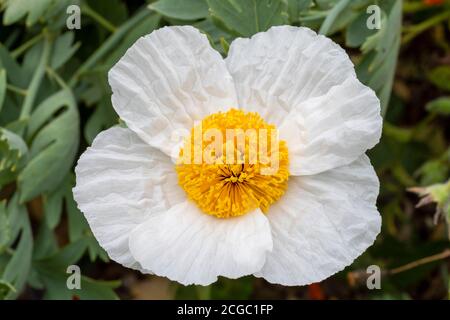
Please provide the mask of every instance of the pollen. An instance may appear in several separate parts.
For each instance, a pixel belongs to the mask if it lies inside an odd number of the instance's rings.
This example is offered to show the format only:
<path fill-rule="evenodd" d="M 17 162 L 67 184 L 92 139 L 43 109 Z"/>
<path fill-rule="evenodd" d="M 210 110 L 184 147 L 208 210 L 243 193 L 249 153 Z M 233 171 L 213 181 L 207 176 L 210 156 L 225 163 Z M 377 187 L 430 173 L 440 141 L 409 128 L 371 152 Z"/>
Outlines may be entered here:
<path fill-rule="evenodd" d="M 265 122 L 257 113 L 233 109 L 226 112 L 219 112 L 208 116 L 192 128 L 190 135 L 186 137 L 176 167 L 180 185 L 191 199 L 205 213 L 221 218 L 227 218 L 243 215 L 258 208 L 266 213 L 269 207 L 283 195 L 287 187 L 289 172 L 288 168 L 289 160 L 286 142 L 279 139 L 276 127 Z"/>

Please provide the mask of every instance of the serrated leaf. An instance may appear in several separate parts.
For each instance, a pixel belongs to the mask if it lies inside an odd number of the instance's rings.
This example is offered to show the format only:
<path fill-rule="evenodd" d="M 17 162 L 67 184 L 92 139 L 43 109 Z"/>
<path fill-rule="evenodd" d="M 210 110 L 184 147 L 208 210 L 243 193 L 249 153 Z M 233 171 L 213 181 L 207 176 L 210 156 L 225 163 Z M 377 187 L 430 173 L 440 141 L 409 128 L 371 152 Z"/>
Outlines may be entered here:
<path fill-rule="evenodd" d="M 287 19 L 287 12 L 286 3 L 282 0 L 208 0 L 211 15 L 216 19 L 222 21 L 227 28 L 239 35 L 248 37 L 258 32 L 265 31 L 272 26 L 286 23 Z"/>
<path fill-rule="evenodd" d="M 430 160 L 426 162 L 421 166 L 417 172 L 420 175 L 421 179 L 420 178 L 421 185 L 429 185 L 443 182 L 447 179 L 450 169 L 448 164 L 439 159 L 437 160 Z"/>
<path fill-rule="evenodd" d="M 12 257 L 6 266 L 4 271 L 0 278 L 1 279 L 13 285 L 17 289 L 16 293 L 11 291 L 6 295 L 5 299 L 14 299 L 19 295 L 26 282 L 31 266 L 33 242 L 31 228 L 29 220 L 25 210 L 21 210 L 20 223 L 21 234 L 20 235 L 20 239 Z"/>
<path fill-rule="evenodd" d="M 157 12 L 165 16 L 172 18 L 184 20 L 195 20 L 204 18 L 208 16 L 208 5 L 206 0 L 159 0 L 149 5 L 148 8 Z"/>
<path fill-rule="evenodd" d="M 6 9 L 3 17 L 3 21 L 4 25 L 9 25 L 18 21 L 25 16 L 27 16 L 26 22 L 27 26 L 31 26 L 38 21 L 39 18 L 44 15 L 45 12 L 50 6 L 54 0 L 32 0 L 34 1 L 26 0 L 10 0 L 6 2 Z"/>
<path fill-rule="evenodd" d="M 26 159 L 28 154 L 28 149 L 25 143 L 20 136 L 4 128 L 0 128 L 0 187 L 14 180 L 16 177 L 19 171 L 25 164 Z"/>
<path fill-rule="evenodd" d="M 73 44 L 74 36 L 74 32 L 67 32 L 62 35 L 58 37 L 55 41 L 50 61 L 50 66 L 55 70 L 59 68 L 67 62 L 79 48 L 79 44 Z"/>
<path fill-rule="evenodd" d="M 71 169 L 78 148 L 79 138 L 79 116 L 75 100 L 71 92 L 67 89 L 57 93 L 43 101 L 36 109 L 31 116 L 28 131 L 29 137 L 34 137 L 30 151 L 30 160 L 19 176 L 18 181 L 22 202 L 28 201 L 43 193 L 51 192 L 57 188 Z"/>

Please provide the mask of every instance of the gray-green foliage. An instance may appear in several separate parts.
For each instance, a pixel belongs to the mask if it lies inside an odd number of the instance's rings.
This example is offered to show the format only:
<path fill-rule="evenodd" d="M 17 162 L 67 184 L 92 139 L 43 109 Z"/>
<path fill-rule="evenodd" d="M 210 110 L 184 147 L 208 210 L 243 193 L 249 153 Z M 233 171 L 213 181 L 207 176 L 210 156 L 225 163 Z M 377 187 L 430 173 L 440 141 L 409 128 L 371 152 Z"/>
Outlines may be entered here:
<path fill-rule="evenodd" d="M 364 26 L 367 16 L 365 9 L 372 1 L 322 0 L 155 0 L 130 13 L 124 1 L 77 1 L 83 14 L 81 30 L 69 31 L 65 28 L 66 8 L 70 1 L 42 0 L 0 0 L 0 7 L 3 11 L 3 26 L 8 32 L 0 34 L 0 184 L 2 190 L 0 208 L 0 298 L 12 299 L 18 297 L 26 286 L 43 290 L 45 298 L 71 298 L 76 295 L 82 298 L 116 298 L 114 290 L 119 284 L 115 282 L 104 282 L 82 277 L 82 290 L 73 293 L 65 287 L 67 265 L 78 263 L 85 255 L 92 261 L 99 259 L 107 262 L 108 256 L 99 246 L 74 201 L 71 190 L 74 184 L 73 168 L 78 154 L 101 131 L 117 123 L 118 119 L 111 106 L 110 93 L 106 73 L 138 38 L 161 26 L 169 24 L 191 24 L 205 32 L 215 48 L 225 55 L 231 42 L 238 36 L 248 37 L 276 25 L 287 24 L 308 26 L 330 36 L 344 35 L 348 46 L 361 48 L 362 58 L 358 69 L 359 77 L 380 95 L 385 110 L 388 103 L 398 51 L 401 20 L 401 1 L 382 0 L 383 20 L 381 30 L 368 31 Z M 67 243 L 61 246 L 54 229 L 61 225 L 67 225 Z M 430 110 L 448 110 L 447 101 L 440 101 L 430 106 Z M 218 290 L 213 296 L 222 296 Z"/>

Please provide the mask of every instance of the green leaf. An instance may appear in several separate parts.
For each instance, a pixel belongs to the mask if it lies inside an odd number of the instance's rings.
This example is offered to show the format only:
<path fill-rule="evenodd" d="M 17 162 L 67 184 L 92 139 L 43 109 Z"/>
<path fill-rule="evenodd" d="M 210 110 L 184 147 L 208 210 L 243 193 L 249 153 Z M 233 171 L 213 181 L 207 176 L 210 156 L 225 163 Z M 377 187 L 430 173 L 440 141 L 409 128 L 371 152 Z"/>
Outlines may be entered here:
<path fill-rule="evenodd" d="M 90 236 L 87 236 L 88 244 L 88 251 L 91 262 L 92 262 L 96 261 L 97 257 L 101 259 L 104 262 L 109 262 L 109 258 L 106 252 L 99 244 L 95 237 L 91 234 Z"/>
<path fill-rule="evenodd" d="M 76 296 L 82 299 L 119 299 L 113 290 L 121 285 L 119 281 L 96 281 L 84 276 L 81 277 L 81 290 L 69 290 L 66 285 L 67 279 L 70 275 L 66 271 L 68 266 L 76 264 L 81 258 L 89 245 L 90 241 L 88 238 L 82 238 L 77 241 L 64 247 L 61 251 L 50 257 L 40 260 L 34 261 L 34 267 L 46 289 L 45 299 L 72 299 Z"/>
<path fill-rule="evenodd" d="M 0 68 L 0 112 L 1 112 L 3 105 L 6 93 L 7 86 L 6 75 L 6 70 L 2 68 Z"/>
<path fill-rule="evenodd" d="M 102 64 L 105 68 L 105 70 L 109 70 L 125 53 L 131 46 L 135 42 L 142 36 L 146 35 L 150 33 L 158 27 L 160 22 L 161 17 L 156 14 L 152 14 L 141 21 L 130 30 L 127 33 L 117 46 L 114 47 L 106 57 L 104 63 Z M 110 95 L 110 91 L 108 89 L 108 95 Z"/>
<path fill-rule="evenodd" d="M 14 180 L 21 169 L 25 164 L 28 152 L 28 148 L 22 138 L 14 133 L 4 128 L 0 128 L 0 187 Z"/>
<path fill-rule="evenodd" d="M 213 18 L 221 21 L 226 28 L 238 34 L 239 35 L 248 37 L 258 32 L 265 31 L 272 26 L 286 23 L 287 19 L 286 3 L 282 0 L 208 0 L 211 14 Z"/>
<path fill-rule="evenodd" d="M 14 299 L 19 295 L 26 282 L 30 270 L 32 257 L 33 240 L 30 223 L 26 211 L 22 207 L 20 219 L 20 224 L 21 232 L 20 239 L 12 257 L 6 266 L 4 271 L 0 278 L 1 279 L 13 285 L 18 290 L 15 292 L 11 291 L 6 295 L 5 299 Z"/>
<path fill-rule="evenodd" d="M 362 45 L 366 40 L 369 37 L 376 33 L 376 29 L 372 30 L 366 27 L 366 22 L 367 24 L 368 15 L 364 10 L 353 21 L 346 29 L 346 45 L 350 47 L 358 47 Z"/>
<path fill-rule="evenodd" d="M 29 81 L 29 76 L 11 55 L 7 48 L 0 43 L 0 67 L 6 70 L 8 82 L 20 88 L 26 87 Z"/>
<path fill-rule="evenodd" d="M 50 193 L 43 196 L 43 203 L 44 207 L 45 221 L 47 225 L 50 229 L 54 229 L 59 223 L 61 218 L 63 206 L 63 200 L 65 189 L 61 187 L 55 191 Z"/>
<path fill-rule="evenodd" d="M 20 205 L 19 200 L 18 193 L 15 193 L 13 197 L 9 201 L 7 208 L 7 212 L 10 230 L 10 237 L 9 243 L 6 245 L 11 247 L 18 236 L 23 224 L 23 219 L 27 214 L 26 208 L 22 205 Z"/>
<path fill-rule="evenodd" d="M 128 11 L 126 3 L 122 0 L 112 0 L 104 1 L 92 0 L 88 0 L 87 2 L 89 6 L 98 13 L 104 18 L 113 24 L 118 25 L 126 21 L 128 15 Z M 84 6 L 83 4 L 82 11 L 83 11 Z"/>
<path fill-rule="evenodd" d="M 226 40 L 225 38 L 220 38 L 220 43 L 224 53 L 227 55 L 229 50 L 230 45 Z"/>
<path fill-rule="evenodd" d="M 14 293 L 17 292 L 13 285 L 8 282 L 5 281 L 0 279 L 0 300 L 4 300 L 12 291 Z"/>
<path fill-rule="evenodd" d="M 10 227 L 9 221 L 6 208 L 6 201 L 1 201 L 0 204 L 0 254 L 2 253 L 10 241 L 11 236 Z"/>
<path fill-rule="evenodd" d="M 223 41 L 230 43 L 234 40 L 235 37 L 221 29 L 209 18 L 205 19 L 192 25 L 197 28 L 203 32 L 207 35 L 212 45 L 216 50 L 220 52 L 226 57 L 227 51 L 223 46 Z"/>
<path fill-rule="evenodd" d="M 337 19 L 343 12 L 345 12 L 351 3 L 351 1 L 349 0 L 339 0 L 328 13 L 319 31 L 319 34 L 326 35 L 328 35 L 330 30 Z"/>
<path fill-rule="evenodd" d="M 429 185 L 443 182 L 447 179 L 450 169 L 448 164 L 439 159 L 437 160 L 430 160 L 426 162 L 421 166 L 417 172 L 420 176 L 422 178 L 420 179 L 421 185 Z"/>
<path fill-rule="evenodd" d="M 31 26 L 38 21 L 40 17 L 44 15 L 45 12 L 50 6 L 54 0 L 35 0 L 31 1 L 27 0 L 12 0 L 6 1 L 6 9 L 3 17 L 3 21 L 4 25 L 9 25 L 14 23 L 18 21 L 23 17 L 27 15 L 26 22 L 27 26 Z"/>
<path fill-rule="evenodd" d="M 99 102 L 94 112 L 88 120 L 84 128 L 84 136 L 87 142 L 91 144 L 99 132 L 108 128 L 117 123 L 118 118 L 117 114 L 113 110 L 109 96 L 104 96 Z"/>
<path fill-rule="evenodd" d="M 20 175 L 18 181 L 22 202 L 28 201 L 43 193 L 51 192 L 58 187 L 72 167 L 78 147 L 79 139 L 79 117 L 76 102 L 70 90 L 66 89 L 57 93 L 43 101 L 36 109 L 31 116 L 28 131 L 29 137 L 34 137 L 30 151 L 31 155 L 31 159 Z"/>
<path fill-rule="evenodd" d="M 172 18 L 184 20 L 195 20 L 204 18 L 208 16 L 208 6 L 205 0 L 159 0 L 149 5 L 148 8 L 157 12 L 165 16 Z"/>
<path fill-rule="evenodd" d="M 312 0 L 287 0 L 288 8 L 289 20 L 294 23 L 299 21 L 300 15 L 302 12 L 308 10 L 312 3 Z"/>
<path fill-rule="evenodd" d="M 71 189 L 66 190 L 65 198 L 67 210 L 68 218 L 69 238 L 71 242 L 79 240 L 85 234 L 87 230 L 90 230 L 87 222 L 83 214 L 78 210 L 77 205 L 73 198 L 73 195 Z"/>
<path fill-rule="evenodd" d="M 401 41 L 402 11 L 402 0 L 394 1 L 385 1 L 391 4 L 388 13 L 384 15 L 384 19 L 382 19 L 381 28 L 377 33 L 367 38 L 365 43 L 362 46 L 362 51 L 366 54 L 356 68 L 359 79 L 375 91 L 381 102 L 381 112 L 383 116 L 386 114 L 388 104 L 390 99 Z"/>
<path fill-rule="evenodd" d="M 443 90 L 450 91 L 450 66 L 444 65 L 443 65 L 433 69 L 428 75 L 429 80 L 437 87 Z"/>
<path fill-rule="evenodd" d="M 65 64 L 73 55 L 77 51 L 79 47 L 79 43 L 75 45 L 73 45 L 74 36 L 74 32 L 67 32 L 62 35 L 58 37 L 55 41 L 49 65 L 55 70 L 59 68 Z"/>
<path fill-rule="evenodd" d="M 130 33 L 133 28 L 144 20 L 148 18 L 150 14 L 149 10 L 141 10 L 132 17 L 124 23 L 105 41 L 96 50 L 88 59 L 83 62 L 83 63 L 72 76 L 68 83 L 69 86 L 74 87 L 80 79 L 80 76 L 87 71 L 91 69 L 103 58 L 109 53 L 111 49 L 116 47 L 125 36 Z"/>
<path fill-rule="evenodd" d="M 426 105 L 426 109 L 432 113 L 436 113 L 442 115 L 449 116 L 450 114 L 450 97 L 441 97 L 430 102 Z"/>
<path fill-rule="evenodd" d="M 38 259 L 42 259 L 54 255 L 58 250 L 58 244 L 55 235 L 45 222 L 41 222 L 38 233 L 36 238 L 34 247 L 33 252 L 33 258 L 34 260 Z"/>
<path fill-rule="evenodd" d="M 73 300 L 75 297 L 82 300 L 117 300 L 118 297 L 113 290 L 121 285 L 120 281 L 99 281 L 83 276 L 81 278 L 81 289 L 68 290 L 66 283 L 67 278 L 71 275 L 61 271 L 57 272 L 47 272 L 44 270 L 40 270 L 42 271 L 40 275 L 45 286 L 46 290 L 44 297 L 45 299 L 54 300 Z"/>
<path fill-rule="evenodd" d="M 76 263 L 80 260 L 87 248 L 88 244 L 88 241 L 85 237 L 67 245 L 62 249 L 58 252 L 51 256 L 44 259 L 36 260 L 34 264 L 37 267 L 44 269 L 51 270 L 49 269 L 65 270 L 68 266 Z"/>

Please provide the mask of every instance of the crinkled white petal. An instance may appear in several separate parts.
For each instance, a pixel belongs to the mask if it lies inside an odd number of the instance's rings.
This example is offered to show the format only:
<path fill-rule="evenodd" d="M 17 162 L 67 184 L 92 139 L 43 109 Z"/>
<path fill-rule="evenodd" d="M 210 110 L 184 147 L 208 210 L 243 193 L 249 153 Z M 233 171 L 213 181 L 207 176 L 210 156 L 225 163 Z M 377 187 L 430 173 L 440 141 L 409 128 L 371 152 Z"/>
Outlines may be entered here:
<path fill-rule="evenodd" d="M 265 120 L 278 126 L 280 130 L 280 137 L 288 142 L 290 161 L 290 173 L 294 175 L 306 175 L 313 174 L 347 164 L 355 160 L 368 149 L 374 146 L 380 138 L 382 121 L 379 101 L 373 91 L 360 83 L 356 77 L 353 64 L 344 50 L 331 40 L 307 28 L 288 26 L 271 27 L 267 32 L 258 33 L 249 39 L 237 39 L 231 44 L 229 54 L 226 60 L 227 66 L 235 82 L 240 108 L 258 112 Z"/>
<path fill-rule="evenodd" d="M 146 222 L 135 228 L 130 238 L 130 247 L 133 257 L 145 268 L 151 270 L 156 274 L 179 282 L 185 285 L 193 284 L 207 285 L 216 281 L 218 276 L 224 276 L 233 279 L 259 271 L 265 262 L 266 253 L 272 249 L 272 241 L 269 224 L 266 217 L 259 209 L 242 216 L 226 219 L 220 219 L 202 212 L 190 200 L 172 207 L 168 212 L 149 216 Z"/>
<path fill-rule="evenodd" d="M 348 56 L 342 48 L 331 40 L 321 35 L 317 35 L 313 30 L 304 27 L 284 26 L 275 26 L 264 32 L 257 33 L 249 39 L 243 38 L 238 38 L 231 43 L 228 56 L 225 61 L 235 83 L 240 106 L 244 109 L 259 112 L 265 120 L 277 125 L 281 124 L 291 109 L 310 98 L 319 97 L 325 94 L 334 86 L 343 83 L 348 77 L 355 77 L 354 67 Z"/>
<path fill-rule="evenodd" d="M 234 107 L 238 107 L 234 85 L 233 81 L 220 54 L 210 47 L 207 37 L 191 26 L 176 26 L 161 28 L 138 40 L 109 72 L 109 82 L 113 91 L 112 102 L 115 109 L 122 119 L 127 123 L 128 127 L 138 134 L 144 141 L 172 156 L 178 156 L 178 147 L 181 141 L 177 136 L 185 136 L 193 126 L 195 121 L 200 121 L 207 115 Z"/>
<path fill-rule="evenodd" d="M 94 141 L 92 146 L 82 155 L 75 170 L 76 174 L 76 186 L 72 192 L 80 210 L 84 213 L 93 233 L 101 246 L 106 250 L 110 258 L 128 267 L 141 269 L 131 254 L 128 246 L 130 232 L 138 225 L 146 220 L 148 216 L 156 212 L 163 211 L 176 204 L 185 201 L 186 197 L 178 185 L 178 181 L 174 166 L 169 157 L 160 151 L 148 145 L 129 129 L 114 127 L 99 134 Z"/>
<path fill-rule="evenodd" d="M 379 190 L 379 181 L 368 159 L 365 155 L 349 165 L 341 167 L 313 176 L 291 177 L 286 194 L 276 203 L 270 207 L 267 217 L 270 223 L 274 243 L 272 252 L 267 255 L 266 263 L 260 272 L 254 275 L 261 277 L 272 283 L 287 285 L 304 285 L 324 280 L 349 265 L 371 245 L 380 231 L 381 219 L 376 207 L 376 200 Z"/>
<path fill-rule="evenodd" d="M 279 128 L 280 138 L 286 140 L 288 145 L 290 165 L 290 174 L 295 175 L 309 175 L 319 173 L 340 166 L 349 164 L 378 143 L 381 135 L 382 127 L 379 100 L 371 89 L 363 85 L 355 78 L 348 78 L 345 82 L 332 88 L 328 93 L 323 96 L 307 100 L 294 108 Z"/>

